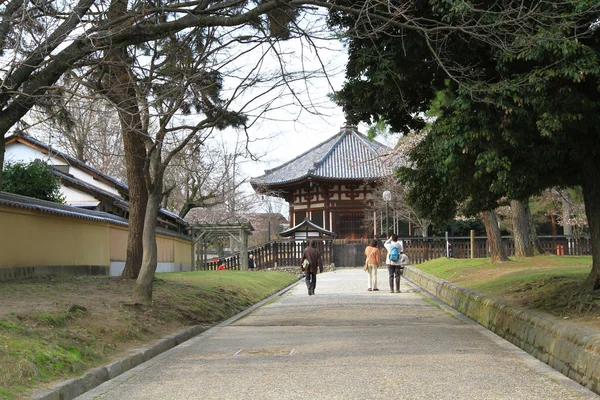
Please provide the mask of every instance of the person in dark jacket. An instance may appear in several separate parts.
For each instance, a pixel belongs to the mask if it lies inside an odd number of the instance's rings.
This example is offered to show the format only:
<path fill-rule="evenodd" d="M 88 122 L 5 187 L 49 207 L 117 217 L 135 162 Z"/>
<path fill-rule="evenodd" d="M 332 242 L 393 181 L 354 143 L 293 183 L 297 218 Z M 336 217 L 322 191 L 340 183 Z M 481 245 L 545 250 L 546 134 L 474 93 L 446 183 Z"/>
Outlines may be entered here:
<path fill-rule="evenodd" d="M 317 245 L 316 241 L 310 241 L 307 246 L 304 250 L 301 261 L 301 266 L 304 260 L 308 260 L 309 264 L 305 269 L 306 283 L 308 290 L 308 295 L 315 295 L 316 281 L 317 270 L 321 273 L 323 272 L 323 267 L 322 258 L 320 253 L 316 246 Z"/>

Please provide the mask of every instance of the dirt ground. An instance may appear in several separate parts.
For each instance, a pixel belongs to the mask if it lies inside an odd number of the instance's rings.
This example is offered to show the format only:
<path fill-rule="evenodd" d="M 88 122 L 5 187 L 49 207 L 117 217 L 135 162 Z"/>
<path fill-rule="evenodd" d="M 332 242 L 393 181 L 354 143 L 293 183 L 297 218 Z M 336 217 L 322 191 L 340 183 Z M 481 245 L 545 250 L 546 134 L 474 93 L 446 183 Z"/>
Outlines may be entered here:
<path fill-rule="evenodd" d="M 37 332 L 51 336 L 65 336 L 73 342 L 89 346 L 92 342 L 101 363 L 103 358 L 116 359 L 129 350 L 134 349 L 195 324 L 201 323 L 173 305 L 172 297 L 161 290 L 155 291 L 155 301 L 152 307 L 145 308 L 131 305 L 132 282 L 116 278 L 112 279 L 96 279 L 59 278 L 46 281 L 29 281 L 6 284 L 0 292 L 0 320 L 18 324 L 25 327 L 32 332 Z M 205 320 L 207 325 L 213 321 Z"/>

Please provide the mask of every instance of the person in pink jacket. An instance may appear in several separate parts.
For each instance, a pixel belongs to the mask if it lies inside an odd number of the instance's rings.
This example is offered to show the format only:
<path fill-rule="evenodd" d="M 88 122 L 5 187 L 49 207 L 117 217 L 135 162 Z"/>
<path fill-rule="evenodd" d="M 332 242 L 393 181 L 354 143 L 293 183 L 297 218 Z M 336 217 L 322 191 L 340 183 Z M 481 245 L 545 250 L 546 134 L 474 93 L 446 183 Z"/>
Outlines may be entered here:
<path fill-rule="evenodd" d="M 365 250 L 366 262 L 367 266 L 368 278 L 368 291 L 378 291 L 377 284 L 377 272 L 380 265 L 380 252 L 378 248 L 378 241 L 374 239 L 371 243 Z"/>

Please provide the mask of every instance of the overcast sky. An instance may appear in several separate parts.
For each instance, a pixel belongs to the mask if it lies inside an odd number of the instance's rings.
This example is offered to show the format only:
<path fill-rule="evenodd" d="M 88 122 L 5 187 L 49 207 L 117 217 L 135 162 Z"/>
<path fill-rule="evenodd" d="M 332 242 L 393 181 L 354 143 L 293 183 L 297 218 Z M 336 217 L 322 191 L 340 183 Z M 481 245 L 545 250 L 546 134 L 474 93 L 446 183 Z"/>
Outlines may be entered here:
<path fill-rule="evenodd" d="M 248 149 L 259 161 L 247 158 L 241 162 L 243 178 L 257 177 L 264 174 L 264 170 L 276 167 L 294 158 L 338 133 L 345 122 L 343 110 L 330 100 L 329 96 L 336 90 L 341 89 L 344 81 L 347 58 L 346 49 L 340 41 L 331 39 L 331 34 L 326 32 L 324 41 L 313 38 L 313 44 L 319 49 L 317 58 L 315 48 L 304 43 L 289 41 L 282 44 L 282 53 L 286 54 L 290 70 L 301 67 L 308 71 L 318 71 L 305 81 L 297 82 L 295 87 L 297 98 L 290 99 L 289 95 L 281 100 L 282 106 L 269 113 L 250 128 L 248 135 L 250 139 Z M 228 130 L 220 133 L 220 138 L 225 141 L 245 140 L 245 134 Z M 393 145 L 398 138 L 396 137 L 377 138 L 378 141 L 388 145 Z M 359 131 L 364 134 L 369 127 L 365 125 L 359 125 Z M 248 183 L 244 190 L 253 191 Z M 325 65 L 326 77 L 322 70 L 321 65 Z M 299 106 L 300 101 L 306 108 Z"/>

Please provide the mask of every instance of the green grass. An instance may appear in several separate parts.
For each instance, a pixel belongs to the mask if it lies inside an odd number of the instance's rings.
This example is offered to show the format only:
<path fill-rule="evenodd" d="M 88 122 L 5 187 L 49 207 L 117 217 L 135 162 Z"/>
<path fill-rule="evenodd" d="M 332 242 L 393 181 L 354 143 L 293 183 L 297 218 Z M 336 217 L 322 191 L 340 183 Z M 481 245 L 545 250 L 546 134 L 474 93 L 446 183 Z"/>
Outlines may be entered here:
<path fill-rule="evenodd" d="M 586 256 L 561 257 L 545 255 L 499 263 L 491 263 L 489 259 L 454 259 L 440 258 L 416 266 L 421 270 L 437 277 L 484 294 L 488 296 L 505 299 L 519 305 L 552 313 L 562 316 L 600 311 L 600 294 L 588 292 L 581 287 L 589 273 L 593 258 Z"/>
<path fill-rule="evenodd" d="M 534 281 L 554 276 L 566 276 L 583 280 L 588 275 L 592 261 L 591 257 L 572 257 L 539 256 L 523 259 L 500 263 L 491 263 L 489 259 L 453 259 L 441 258 L 418 265 L 418 268 L 439 278 L 487 293 L 500 293 L 504 290 L 522 282 Z"/>

